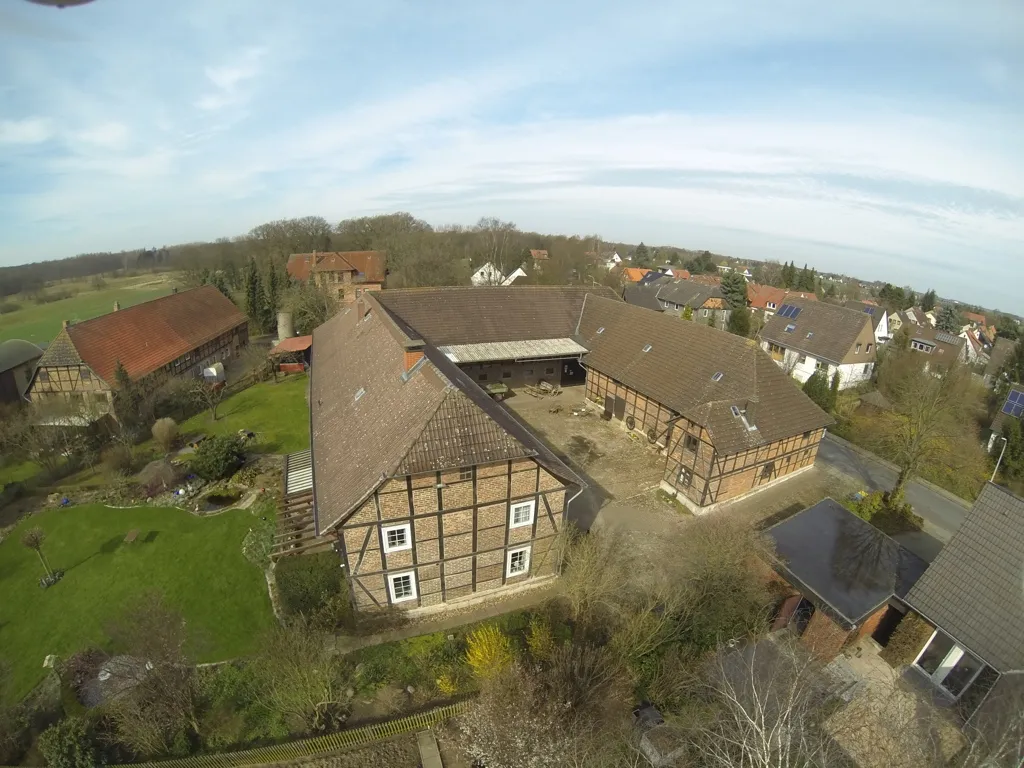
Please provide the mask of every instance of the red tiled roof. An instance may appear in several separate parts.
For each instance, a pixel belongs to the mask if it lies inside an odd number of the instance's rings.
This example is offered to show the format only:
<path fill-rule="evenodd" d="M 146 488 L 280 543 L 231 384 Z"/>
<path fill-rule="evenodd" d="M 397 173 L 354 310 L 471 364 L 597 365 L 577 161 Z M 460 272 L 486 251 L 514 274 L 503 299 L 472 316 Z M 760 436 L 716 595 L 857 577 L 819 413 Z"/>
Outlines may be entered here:
<path fill-rule="evenodd" d="M 645 275 L 651 271 L 651 270 L 645 268 L 627 267 L 623 269 L 623 275 L 625 279 L 631 282 L 639 282 Z"/>
<path fill-rule="evenodd" d="M 673 269 L 672 272 L 673 276 L 677 279 L 690 279 L 691 275 L 689 271 L 685 269 Z"/>
<path fill-rule="evenodd" d="M 530 251 L 531 257 L 535 260 L 545 260 L 549 259 L 548 251 L 541 249 L 531 249 Z"/>
<path fill-rule="evenodd" d="M 351 271 L 359 273 L 369 282 L 384 282 L 386 255 L 384 251 L 348 251 L 346 252 L 319 252 L 291 255 L 287 265 L 288 274 L 294 279 L 303 282 L 308 280 L 311 271 Z"/>
<path fill-rule="evenodd" d="M 987 325 L 985 316 L 977 313 L 969 312 L 964 312 L 963 315 L 965 319 L 972 322 L 983 326 Z"/>
<path fill-rule="evenodd" d="M 134 379 L 147 375 L 207 342 L 247 322 L 243 313 L 214 286 L 207 285 L 153 300 L 69 326 L 66 331 L 81 359 L 104 381 L 113 386 L 118 361 L 124 366 L 129 376 Z"/>
<path fill-rule="evenodd" d="M 270 354 L 279 354 L 304 351 L 310 348 L 312 344 L 312 335 L 307 335 L 288 338 L 283 340 L 273 347 Z"/>
<path fill-rule="evenodd" d="M 703 274 L 696 274 L 690 276 L 688 279 L 692 282 L 704 285 L 715 286 L 721 286 L 721 277 L 717 275 Z"/>
<path fill-rule="evenodd" d="M 789 299 L 797 298 L 816 301 L 818 297 L 812 292 L 789 291 L 783 288 L 752 283 L 747 283 L 748 300 L 752 308 L 763 310 L 768 309 L 767 304 L 772 303 L 778 308 Z"/>

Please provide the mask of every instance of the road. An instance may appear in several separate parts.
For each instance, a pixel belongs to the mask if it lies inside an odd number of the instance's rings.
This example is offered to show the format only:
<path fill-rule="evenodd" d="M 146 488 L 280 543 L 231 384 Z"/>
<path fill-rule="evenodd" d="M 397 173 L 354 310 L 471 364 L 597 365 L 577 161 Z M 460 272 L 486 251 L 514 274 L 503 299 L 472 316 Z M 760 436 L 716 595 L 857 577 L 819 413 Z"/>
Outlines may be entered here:
<path fill-rule="evenodd" d="M 921 533 L 902 534 L 895 538 L 925 559 L 930 561 L 962 523 L 969 509 L 967 502 L 936 491 L 916 481 L 907 483 L 905 494 L 907 500 L 924 520 L 924 529 Z M 865 490 L 888 490 L 894 485 L 898 473 L 880 460 L 871 458 L 828 435 L 820 445 L 817 461 L 860 481 Z"/>

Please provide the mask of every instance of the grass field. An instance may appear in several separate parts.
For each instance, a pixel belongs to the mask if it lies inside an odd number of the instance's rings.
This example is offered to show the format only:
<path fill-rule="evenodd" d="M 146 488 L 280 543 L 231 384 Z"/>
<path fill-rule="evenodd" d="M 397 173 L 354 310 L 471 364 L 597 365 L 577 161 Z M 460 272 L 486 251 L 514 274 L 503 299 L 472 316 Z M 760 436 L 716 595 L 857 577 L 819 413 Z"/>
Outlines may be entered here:
<path fill-rule="evenodd" d="M 100 290 L 93 290 L 86 281 L 56 285 L 54 290 L 67 289 L 80 292 L 74 297 L 44 304 L 36 304 L 19 296 L 12 296 L 5 300 L 21 304 L 21 310 L 0 315 L 0 342 L 14 337 L 38 343 L 49 343 L 60 331 L 63 320 L 80 321 L 87 320 L 112 311 L 116 301 L 124 308 L 169 294 L 174 284 L 174 276 L 169 274 L 155 274 L 131 278 L 106 279 L 107 286 Z"/>
<path fill-rule="evenodd" d="M 0 657 L 13 666 L 13 694 L 21 698 L 44 677 L 43 659 L 51 653 L 64 657 L 79 649 L 108 642 L 105 629 L 133 597 L 153 588 L 162 592 L 169 604 L 181 611 L 198 643 L 198 661 L 226 660 L 253 651 L 261 633 L 274 622 L 263 574 L 242 556 L 241 544 L 251 525 L 252 513 L 241 510 L 201 519 L 174 508 L 138 508 L 118 510 L 96 504 L 42 512 L 23 522 L 0 546 Z M 62 581 L 44 591 L 37 583 L 43 572 L 38 557 L 19 542 L 25 529 L 38 526 L 46 532 L 44 551 L 52 567 L 67 571 Z M 136 528 L 140 533 L 134 544 L 123 543 L 126 533 Z"/>
<path fill-rule="evenodd" d="M 258 434 L 257 451 L 282 454 L 309 449 L 309 415 L 306 400 L 307 375 L 292 375 L 275 382 L 271 380 L 255 385 L 225 399 L 218 409 L 218 419 L 213 421 L 208 410 L 182 423 L 179 432 L 184 436 L 201 432 L 209 436 L 237 433 L 238 429 L 248 429 Z"/>

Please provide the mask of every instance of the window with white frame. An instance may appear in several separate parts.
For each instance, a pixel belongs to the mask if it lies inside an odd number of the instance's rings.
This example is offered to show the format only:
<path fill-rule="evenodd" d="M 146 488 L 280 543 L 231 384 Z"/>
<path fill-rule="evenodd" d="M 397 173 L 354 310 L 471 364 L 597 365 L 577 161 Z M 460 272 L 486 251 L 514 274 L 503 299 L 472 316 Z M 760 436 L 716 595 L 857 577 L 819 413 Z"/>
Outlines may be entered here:
<path fill-rule="evenodd" d="M 678 474 L 678 483 L 684 487 L 691 487 L 693 479 L 693 474 L 691 470 L 685 467 L 681 467 Z"/>
<path fill-rule="evenodd" d="M 391 600 L 394 603 L 411 600 L 415 600 L 417 596 L 415 575 L 412 571 L 400 573 L 389 574 L 387 578 Z"/>
<path fill-rule="evenodd" d="M 463 481 L 472 479 L 472 468 L 463 468 L 459 470 L 459 480 Z"/>
<path fill-rule="evenodd" d="M 527 526 L 533 524 L 536 503 L 534 499 L 529 501 L 513 502 L 510 508 L 510 518 L 509 527 L 513 528 Z"/>
<path fill-rule="evenodd" d="M 506 576 L 510 577 L 529 573 L 531 546 L 523 546 L 509 551 L 507 555 L 506 572 Z"/>
<path fill-rule="evenodd" d="M 384 527 L 382 531 L 384 550 L 387 553 L 411 549 L 412 545 L 411 530 L 411 524 L 400 525 Z"/>

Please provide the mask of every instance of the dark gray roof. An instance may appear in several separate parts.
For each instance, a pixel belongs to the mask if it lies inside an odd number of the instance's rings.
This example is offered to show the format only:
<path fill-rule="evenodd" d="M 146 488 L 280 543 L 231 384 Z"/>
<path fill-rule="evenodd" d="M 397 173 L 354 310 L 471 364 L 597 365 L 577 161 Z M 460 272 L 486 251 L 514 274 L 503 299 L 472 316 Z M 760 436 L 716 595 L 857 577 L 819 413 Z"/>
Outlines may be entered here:
<path fill-rule="evenodd" d="M 1001 673 L 1024 670 L 1024 500 L 1001 487 L 988 482 L 964 522 L 907 596 L 907 603 L 970 651 Z"/>
<path fill-rule="evenodd" d="M 406 373 L 405 352 L 413 342 L 411 331 L 386 313 L 373 298 L 366 299 L 369 311 L 363 318 L 361 308 L 350 307 L 314 331 L 310 397 L 316 526 L 318 534 L 344 521 L 386 478 L 403 474 L 449 469 L 530 456 L 568 483 L 582 487 L 584 483 L 506 410 L 433 346 L 426 346 L 424 360 Z"/>
<path fill-rule="evenodd" d="M 42 356 L 44 350 L 30 342 L 19 339 L 11 339 L 0 343 L 0 372 L 6 371 Z"/>
<path fill-rule="evenodd" d="M 657 294 L 660 287 L 660 281 L 669 281 L 671 278 L 661 278 L 659 282 L 652 284 L 629 283 L 624 286 L 623 291 L 623 300 L 628 303 L 634 305 L 657 311 L 663 311 L 664 309 L 657 299 Z"/>
<path fill-rule="evenodd" d="M 774 540 L 776 553 L 781 561 L 777 566 L 780 573 L 809 599 L 849 628 L 857 625 L 894 596 L 903 598 L 925 571 L 928 564 L 866 521 L 858 517 L 834 500 L 828 498 L 769 528 L 767 534 Z"/>
<path fill-rule="evenodd" d="M 592 288 L 561 286 L 510 286 L 506 287 L 460 287 L 426 288 L 382 291 L 374 297 L 394 316 L 399 318 L 423 339 L 435 346 L 477 343 L 548 339 L 570 337 L 577 324 L 584 298 L 589 293 L 618 298 L 612 289 L 604 287 Z"/>
<path fill-rule="evenodd" d="M 870 324 L 870 317 L 863 312 L 822 302 L 799 299 L 787 299 L 785 303 L 799 308 L 800 312 L 795 318 L 783 316 L 778 312 L 769 319 L 760 333 L 761 338 L 834 364 L 840 364 L 852 350 L 857 339 L 866 324 Z M 863 357 L 864 362 L 874 361 L 874 350 Z"/>
<path fill-rule="evenodd" d="M 1016 347 L 1017 342 L 1003 337 L 998 337 L 995 341 L 991 351 L 989 361 L 986 366 L 985 372 L 985 376 L 993 376 L 997 375 Z"/>
<path fill-rule="evenodd" d="M 1018 384 L 1014 384 L 1008 389 L 1007 394 L 999 404 L 999 410 L 994 417 L 990 427 L 991 431 L 1001 435 L 1005 424 L 1006 420 L 1013 417 L 1002 410 L 1007 399 L 1011 393 L 1024 393 L 1024 385 Z"/>
<path fill-rule="evenodd" d="M 688 306 L 692 308 L 699 308 L 710 298 L 725 298 L 719 285 L 711 285 L 699 283 L 683 279 L 676 279 L 663 283 L 659 283 L 660 287 L 657 293 L 658 301 L 665 301 L 680 306 Z"/>
<path fill-rule="evenodd" d="M 872 324 L 873 330 L 877 330 L 878 326 L 883 318 L 887 316 L 885 308 L 880 306 L 869 304 L 865 302 L 853 300 L 849 300 L 842 303 L 841 306 L 863 313 L 869 317 Z"/>
<path fill-rule="evenodd" d="M 590 295 L 585 302 L 577 339 L 590 350 L 583 358 L 584 364 L 654 399 L 708 429 L 718 452 L 729 454 L 830 425 L 833 420 L 804 394 L 794 380 L 785 374 L 755 342 L 698 323 L 682 321 L 677 317 Z M 750 431 L 731 411 L 733 404 L 746 413 L 747 422 L 758 428 Z M 723 374 L 717 382 L 713 378 L 717 372 Z"/>

